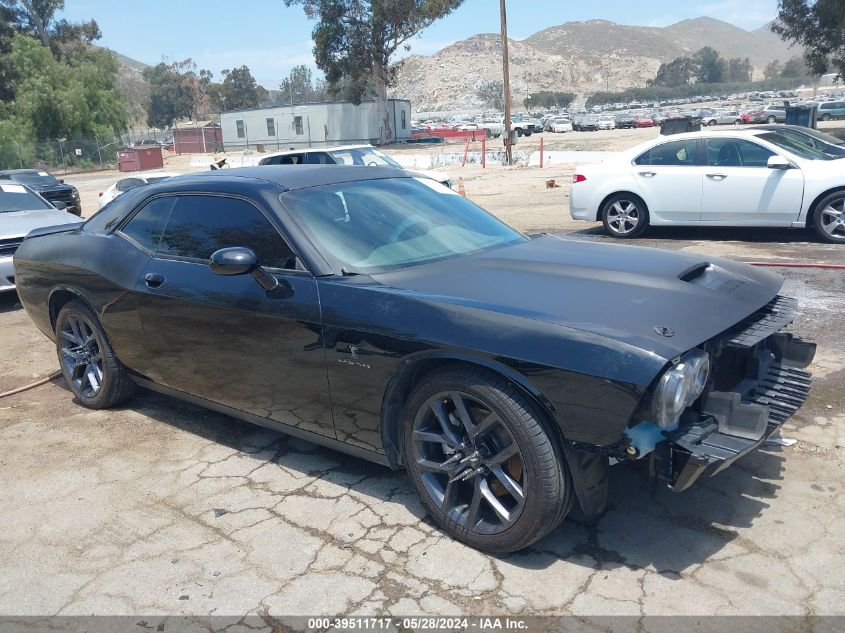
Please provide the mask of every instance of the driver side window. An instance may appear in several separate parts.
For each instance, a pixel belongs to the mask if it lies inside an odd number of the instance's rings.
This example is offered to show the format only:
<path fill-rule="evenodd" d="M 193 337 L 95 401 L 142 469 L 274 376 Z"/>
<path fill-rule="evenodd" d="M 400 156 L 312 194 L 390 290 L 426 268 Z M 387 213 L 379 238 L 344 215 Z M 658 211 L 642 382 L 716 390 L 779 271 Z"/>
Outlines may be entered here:
<path fill-rule="evenodd" d="M 263 266 L 290 270 L 303 268 L 297 264 L 297 257 L 275 228 L 259 209 L 246 200 L 212 195 L 178 195 L 155 198 L 147 204 L 126 223 L 120 232 L 157 254 L 196 260 L 207 261 L 212 253 L 222 248 L 241 246 L 252 249 Z"/>

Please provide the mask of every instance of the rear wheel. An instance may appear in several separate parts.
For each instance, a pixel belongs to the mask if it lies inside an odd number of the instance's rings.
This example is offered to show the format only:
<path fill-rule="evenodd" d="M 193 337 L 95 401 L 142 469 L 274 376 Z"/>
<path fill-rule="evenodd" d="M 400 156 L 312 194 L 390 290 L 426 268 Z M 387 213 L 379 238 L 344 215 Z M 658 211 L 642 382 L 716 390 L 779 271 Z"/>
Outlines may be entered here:
<path fill-rule="evenodd" d="M 643 200 L 632 194 L 623 193 L 615 195 L 608 199 L 601 211 L 602 222 L 607 233 L 614 237 L 621 238 L 633 238 L 641 235 L 648 225 L 648 210 Z"/>
<path fill-rule="evenodd" d="M 126 401 L 134 395 L 136 387 L 127 370 L 117 358 L 99 321 L 90 308 L 80 301 L 70 302 L 61 309 L 56 320 L 56 348 L 62 372 L 71 390 L 84 406 L 94 409 L 108 408 Z"/>
<path fill-rule="evenodd" d="M 403 456 L 410 479 L 435 522 L 453 537 L 473 547 L 490 552 L 510 552 L 526 547 L 557 526 L 569 510 L 573 497 L 571 480 L 562 454 L 542 422 L 542 416 L 528 399 L 512 385 L 498 376 L 481 368 L 454 366 L 431 374 L 415 389 L 406 406 L 403 418 Z"/>
<path fill-rule="evenodd" d="M 831 115 L 829 114 L 823 114 L 821 118 L 822 121 L 827 121 L 831 120 Z"/>
<path fill-rule="evenodd" d="M 776 117 L 770 115 L 766 120 L 768 124 L 772 124 L 776 122 Z"/>
<path fill-rule="evenodd" d="M 817 206 L 814 215 L 813 222 L 815 230 L 822 240 L 832 243 L 845 244 L 845 191 L 839 191 L 831 194 L 822 199 Z"/>
<path fill-rule="evenodd" d="M 717 125 L 717 121 L 716 120 L 712 120 L 708 122 L 709 127 L 710 126 L 715 126 Z"/>
<path fill-rule="evenodd" d="M 743 123 L 742 119 L 736 119 L 734 123 L 737 125 L 737 126 L 742 124 Z"/>

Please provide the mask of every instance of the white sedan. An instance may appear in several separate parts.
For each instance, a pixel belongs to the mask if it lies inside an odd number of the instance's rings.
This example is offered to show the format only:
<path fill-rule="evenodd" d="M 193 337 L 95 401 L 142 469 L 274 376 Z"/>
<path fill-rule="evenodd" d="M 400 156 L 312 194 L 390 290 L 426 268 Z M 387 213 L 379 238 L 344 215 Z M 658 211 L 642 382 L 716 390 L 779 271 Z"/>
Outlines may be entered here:
<path fill-rule="evenodd" d="M 602 221 L 607 232 L 613 237 L 628 238 L 638 236 L 649 226 L 758 226 L 800 228 L 813 227 L 824 241 L 845 244 L 845 164 L 816 149 L 787 137 L 777 131 L 751 128 L 747 130 L 708 131 L 660 137 L 627 150 L 601 163 L 577 167 L 570 195 L 570 213 L 574 220 Z"/>
<path fill-rule="evenodd" d="M 157 172 L 146 174 L 135 174 L 120 179 L 99 194 L 98 200 L 100 209 L 104 206 L 123 193 L 132 189 L 172 177 L 183 175 L 176 172 Z"/>

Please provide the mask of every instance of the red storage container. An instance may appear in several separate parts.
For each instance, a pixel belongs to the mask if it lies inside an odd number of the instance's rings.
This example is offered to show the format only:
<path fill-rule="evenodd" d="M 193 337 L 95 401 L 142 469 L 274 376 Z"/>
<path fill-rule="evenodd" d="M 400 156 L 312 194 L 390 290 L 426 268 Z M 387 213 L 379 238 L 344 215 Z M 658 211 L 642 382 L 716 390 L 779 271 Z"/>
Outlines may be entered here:
<path fill-rule="evenodd" d="M 142 171 L 145 170 L 162 168 L 164 165 L 163 156 L 160 147 L 139 147 L 137 148 L 124 148 L 118 152 L 118 168 L 120 172 Z"/>

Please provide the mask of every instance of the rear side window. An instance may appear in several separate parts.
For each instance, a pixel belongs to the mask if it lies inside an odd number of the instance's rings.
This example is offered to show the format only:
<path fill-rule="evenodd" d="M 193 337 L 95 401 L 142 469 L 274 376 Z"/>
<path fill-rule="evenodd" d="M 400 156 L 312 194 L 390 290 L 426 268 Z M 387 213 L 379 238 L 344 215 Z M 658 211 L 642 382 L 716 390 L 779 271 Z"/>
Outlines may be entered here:
<path fill-rule="evenodd" d="M 668 166 L 690 166 L 695 165 L 697 143 L 697 139 L 684 139 L 686 140 L 673 141 L 661 144 L 652 148 L 640 156 L 635 160 L 635 164 L 639 165 Z"/>
<path fill-rule="evenodd" d="M 293 252 L 267 218 L 252 204 L 244 200 L 220 196 L 200 195 L 184 195 L 180 196 L 167 196 L 154 199 L 133 216 L 121 231 L 149 250 L 160 254 L 206 261 L 212 253 L 222 248 L 239 246 L 250 248 L 256 253 L 261 264 L 271 268 L 292 269 L 297 265 Z"/>
<path fill-rule="evenodd" d="M 335 161 L 330 157 L 328 153 L 324 152 L 310 152 L 305 155 L 305 164 L 318 164 L 322 165 L 329 164 L 335 164 Z"/>

